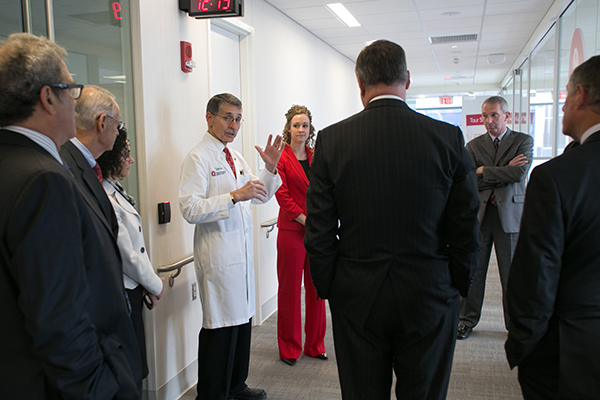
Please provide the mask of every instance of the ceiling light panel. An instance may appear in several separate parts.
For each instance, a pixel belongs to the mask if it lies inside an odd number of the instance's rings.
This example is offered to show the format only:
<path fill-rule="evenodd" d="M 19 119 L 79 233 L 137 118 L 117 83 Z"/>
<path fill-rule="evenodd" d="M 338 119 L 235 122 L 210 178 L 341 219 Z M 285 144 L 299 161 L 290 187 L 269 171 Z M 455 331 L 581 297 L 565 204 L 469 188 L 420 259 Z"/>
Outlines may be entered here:
<path fill-rule="evenodd" d="M 346 8 L 342 3 L 331 3 L 327 4 L 327 8 L 343 23 L 348 27 L 358 27 L 362 25 L 356 19 Z"/>
<path fill-rule="evenodd" d="M 477 34 L 466 34 L 462 35 L 442 36 L 429 37 L 430 44 L 447 44 L 454 43 L 475 42 L 479 39 Z"/>

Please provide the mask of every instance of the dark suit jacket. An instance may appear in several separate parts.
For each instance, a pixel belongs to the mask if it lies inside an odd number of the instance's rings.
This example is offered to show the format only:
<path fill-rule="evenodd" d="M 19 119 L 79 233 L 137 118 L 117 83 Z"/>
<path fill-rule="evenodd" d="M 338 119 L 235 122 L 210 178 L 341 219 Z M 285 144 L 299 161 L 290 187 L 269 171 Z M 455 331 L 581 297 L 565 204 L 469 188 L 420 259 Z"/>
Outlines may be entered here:
<path fill-rule="evenodd" d="M 507 296 L 508 311 L 510 318 L 508 339 L 505 348 L 511 368 L 518 365 L 534 350 L 548 329 L 549 320 L 558 323 L 559 337 L 560 378 L 559 382 L 561 398 L 576 399 L 600 398 L 600 248 L 598 241 L 600 234 L 600 132 L 596 132 L 580 145 L 534 169 L 528 185 L 520 234 L 510 273 Z"/>
<path fill-rule="evenodd" d="M 493 141 L 487 133 L 477 137 L 468 142 L 466 146 L 476 168 L 484 165 L 483 174 L 477 174 L 480 203 L 479 218 L 480 224 L 484 217 L 487 203 L 493 190 L 495 195 L 501 225 L 505 233 L 518 233 L 524 201 L 527 175 L 533 160 L 533 138 L 528 135 L 508 129 L 500 142 L 498 150 L 494 149 Z M 523 166 L 508 166 L 511 160 L 521 154 L 525 154 L 529 163 Z"/>
<path fill-rule="evenodd" d="M 95 200 L 97 204 L 101 209 L 105 219 L 110 223 L 111 229 L 115 238 L 118 237 L 118 222 L 112 205 L 93 169 L 89 164 L 85 157 L 81 152 L 71 141 L 67 141 L 60 149 L 60 156 L 68 165 L 74 176 L 79 182 Z"/>
<path fill-rule="evenodd" d="M 462 292 L 465 296 L 471 281 L 471 267 L 475 268 L 479 237 L 477 185 L 473 165 L 465 148 L 463 136 L 459 128 L 426 117 L 411 110 L 402 100 L 382 99 L 370 102 L 363 111 L 320 132 L 317 139 L 307 197 L 307 218 L 305 242 L 310 262 L 312 278 L 320 298 L 329 298 L 355 324 L 363 327 L 384 279 L 391 279 L 403 323 L 407 331 L 426 331 L 439 323 L 439 317 L 449 309 L 448 301 Z"/>
<path fill-rule="evenodd" d="M 300 163 L 289 146 L 286 146 L 279 160 L 277 167 L 280 176 L 282 180 L 282 184 L 275 194 L 278 203 L 280 207 L 277 223 L 278 228 L 292 230 L 304 230 L 304 226 L 295 220 L 301 214 L 306 214 L 306 194 L 309 181 Z M 309 166 L 312 161 L 313 155 L 312 150 L 307 147 L 306 149 Z"/>
<path fill-rule="evenodd" d="M 126 305 L 119 254 L 110 230 L 95 203 L 57 160 L 46 151 L 23 135 L 0 129 L 0 185 L 2 192 L 0 199 L 0 309 L 0 396 L 3 400 L 16 399 L 138 399 L 141 386 L 141 369 L 136 341 Z"/>

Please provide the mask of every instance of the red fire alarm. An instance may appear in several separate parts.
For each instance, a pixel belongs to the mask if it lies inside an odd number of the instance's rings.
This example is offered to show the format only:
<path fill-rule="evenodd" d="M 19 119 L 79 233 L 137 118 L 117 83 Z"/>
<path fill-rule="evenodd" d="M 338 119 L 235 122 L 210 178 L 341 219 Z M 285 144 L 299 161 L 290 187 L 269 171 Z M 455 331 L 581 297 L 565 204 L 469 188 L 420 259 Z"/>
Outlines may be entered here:
<path fill-rule="evenodd" d="M 192 48 L 191 43 L 184 41 L 180 41 L 181 59 L 181 70 L 185 73 L 191 73 L 195 67 L 195 63 L 192 59 Z"/>

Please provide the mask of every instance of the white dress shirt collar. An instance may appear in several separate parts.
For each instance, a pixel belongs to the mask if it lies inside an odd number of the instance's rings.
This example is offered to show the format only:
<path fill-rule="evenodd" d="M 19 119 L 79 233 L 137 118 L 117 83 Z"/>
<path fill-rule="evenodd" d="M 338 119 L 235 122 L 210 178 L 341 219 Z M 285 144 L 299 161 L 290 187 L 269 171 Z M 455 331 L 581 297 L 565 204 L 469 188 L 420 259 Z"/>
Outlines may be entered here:
<path fill-rule="evenodd" d="M 96 165 L 96 161 L 93 156 L 89 149 L 76 138 L 69 139 L 82 153 L 89 164 L 92 168 Z"/>
<path fill-rule="evenodd" d="M 508 131 L 508 128 L 506 128 L 504 132 L 500 135 L 497 137 L 499 141 L 500 142 L 501 142 L 503 138 Z M 488 132 L 488 134 L 490 137 L 492 141 L 493 141 L 497 138 L 493 136 Z"/>
<path fill-rule="evenodd" d="M 373 98 L 369 101 L 369 103 L 375 101 L 375 100 L 386 99 L 392 99 L 404 101 L 403 99 L 397 96 L 393 95 L 380 95 Z"/>
<path fill-rule="evenodd" d="M 596 124 L 585 131 L 582 136 L 580 140 L 580 144 L 583 144 L 587 138 L 597 131 L 599 131 L 600 129 L 600 124 Z"/>

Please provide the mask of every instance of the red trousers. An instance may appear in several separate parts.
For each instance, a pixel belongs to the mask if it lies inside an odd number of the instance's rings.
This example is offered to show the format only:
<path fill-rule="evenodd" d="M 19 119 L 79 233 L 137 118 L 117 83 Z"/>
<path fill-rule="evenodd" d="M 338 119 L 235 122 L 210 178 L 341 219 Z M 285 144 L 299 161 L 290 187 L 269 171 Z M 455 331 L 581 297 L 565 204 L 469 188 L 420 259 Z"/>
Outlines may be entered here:
<path fill-rule="evenodd" d="M 304 353 L 311 357 L 315 357 L 325 352 L 324 339 L 326 328 L 326 321 L 325 302 L 318 297 L 310 275 L 308 258 L 304 246 L 304 230 L 291 230 L 279 229 L 277 241 L 277 267 L 279 287 L 278 292 L 278 312 L 277 321 L 279 354 L 281 359 L 297 359 L 302 351 L 301 296 L 302 277 L 304 272 L 305 302 L 305 334 Z"/>

